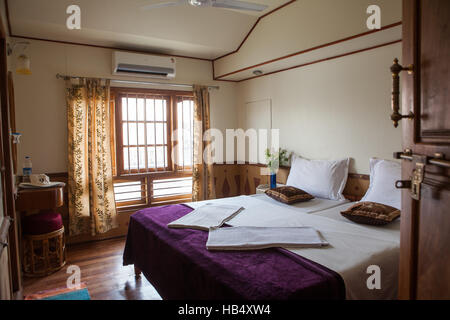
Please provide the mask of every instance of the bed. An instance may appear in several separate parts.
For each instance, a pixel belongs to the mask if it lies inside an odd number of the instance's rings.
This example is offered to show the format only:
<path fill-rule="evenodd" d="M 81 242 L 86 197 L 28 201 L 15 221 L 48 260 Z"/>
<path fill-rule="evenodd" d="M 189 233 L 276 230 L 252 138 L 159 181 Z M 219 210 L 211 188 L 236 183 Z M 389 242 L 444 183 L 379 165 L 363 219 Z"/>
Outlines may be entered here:
<path fill-rule="evenodd" d="M 332 299 L 395 299 L 397 294 L 397 283 L 399 240 L 399 221 L 384 227 L 378 227 L 356 224 L 342 217 L 339 213 L 350 206 L 352 202 L 320 199 L 293 205 L 282 204 L 262 194 L 205 201 L 201 202 L 144 209 L 131 216 L 124 254 L 124 265 L 133 264 L 155 287 L 164 299 L 218 299 L 251 300 Z M 323 248 L 304 248 L 300 249 L 278 248 L 251 251 L 211 252 L 205 246 L 208 232 L 189 229 L 169 229 L 167 224 L 187 214 L 200 205 L 210 202 L 241 205 L 246 209 L 228 222 L 229 226 L 275 226 L 280 227 L 305 225 L 315 227 L 331 245 Z M 368 277 L 367 268 L 373 264 L 381 268 L 381 288 L 370 290 L 366 284 Z"/>

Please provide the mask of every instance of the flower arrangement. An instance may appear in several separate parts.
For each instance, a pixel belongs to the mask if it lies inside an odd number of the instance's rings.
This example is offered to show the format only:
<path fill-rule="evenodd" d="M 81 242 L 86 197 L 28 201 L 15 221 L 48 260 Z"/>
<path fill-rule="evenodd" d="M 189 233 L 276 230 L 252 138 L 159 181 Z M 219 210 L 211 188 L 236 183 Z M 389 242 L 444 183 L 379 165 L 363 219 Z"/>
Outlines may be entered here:
<path fill-rule="evenodd" d="M 265 155 L 266 159 L 266 163 L 271 173 L 271 174 L 276 173 L 280 165 L 284 165 L 288 163 L 289 159 L 288 154 L 287 156 L 287 151 L 288 150 L 279 148 L 279 150 L 275 152 L 276 151 L 271 151 L 270 149 L 266 149 Z"/>

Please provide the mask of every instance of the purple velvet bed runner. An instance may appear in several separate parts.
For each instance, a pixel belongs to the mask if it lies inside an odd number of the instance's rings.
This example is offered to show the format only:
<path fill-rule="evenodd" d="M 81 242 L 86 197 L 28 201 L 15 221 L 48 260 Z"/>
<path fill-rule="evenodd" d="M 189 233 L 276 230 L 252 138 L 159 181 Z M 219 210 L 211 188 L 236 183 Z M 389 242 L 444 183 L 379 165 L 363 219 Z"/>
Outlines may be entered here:
<path fill-rule="evenodd" d="M 167 224 L 191 212 L 192 208 L 179 204 L 145 209 L 131 215 L 123 259 L 123 265 L 133 264 L 141 270 L 146 277 L 155 287 L 164 299 L 196 300 L 203 299 L 262 300 L 317 299 L 345 299 L 345 286 L 341 277 L 335 272 L 307 259 L 280 248 L 246 251 L 207 251 L 206 246 L 208 232 L 197 230 L 168 228 Z"/>

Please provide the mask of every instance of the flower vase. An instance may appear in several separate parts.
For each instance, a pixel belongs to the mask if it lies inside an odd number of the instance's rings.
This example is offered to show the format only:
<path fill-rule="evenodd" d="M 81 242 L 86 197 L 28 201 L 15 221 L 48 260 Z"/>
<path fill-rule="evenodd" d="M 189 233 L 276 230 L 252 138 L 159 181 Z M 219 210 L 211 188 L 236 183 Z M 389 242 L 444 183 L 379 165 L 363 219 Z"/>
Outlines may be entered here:
<path fill-rule="evenodd" d="M 270 189 L 273 189 L 277 187 L 276 174 L 277 173 L 271 173 L 270 176 Z"/>

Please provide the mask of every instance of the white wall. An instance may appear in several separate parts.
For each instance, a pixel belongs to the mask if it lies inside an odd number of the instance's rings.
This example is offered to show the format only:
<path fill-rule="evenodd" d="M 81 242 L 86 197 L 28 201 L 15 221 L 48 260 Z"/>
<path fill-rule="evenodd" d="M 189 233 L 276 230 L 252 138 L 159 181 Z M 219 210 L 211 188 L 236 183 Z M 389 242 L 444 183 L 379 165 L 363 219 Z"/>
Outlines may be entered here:
<path fill-rule="evenodd" d="M 242 126 L 238 119 L 243 119 L 243 108 L 247 102 L 272 99 L 273 128 L 280 128 L 280 145 L 307 158 L 320 159 L 353 158 L 351 172 L 368 173 L 368 161 L 371 156 L 390 158 L 401 146 L 401 129 L 394 129 L 389 119 L 391 82 L 389 68 L 394 57 L 401 57 L 401 43 L 357 54 L 235 84 L 226 82 L 215 82 L 211 80 L 211 64 L 205 60 L 177 59 L 177 83 L 219 84 L 220 89 L 211 91 L 211 126 L 223 130 Z M 64 81 L 56 79 L 56 73 L 101 77 L 110 77 L 111 50 L 81 46 L 57 44 L 43 41 L 32 41 L 27 52 L 31 58 L 33 75 L 29 76 L 14 75 L 16 103 L 16 129 L 24 135 L 18 149 L 19 173 L 24 156 L 31 155 L 35 173 L 67 172 L 67 124 L 64 91 Z"/>
<path fill-rule="evenodd" d="M 391 78 L 389 68 L 394 57 L 401 57 L 401 44 L 396 44 L 340 58 L 238 83 L 212 81 L 212 64 L 207 61 L 177 58 L 177 83 L 218 84 L 221 90 L 211 90 L 211 123 L 213 128 L 221 129 L 243 127 L 242 121 L 245 117 L 244 106 L 250 102 L 270 99 L 272 106 L 272 126 L 280 129 L 280 145 L 307 158 L 320 159 L 352 157 L 351 172 L 369 173 L 368 161 L 371 156 L 391 158 L 393 152 L 401 149 L 401 129 L 394 129 L 389 119 L 390 107 Z M 64 91 L 64 81 L 56 79 L 56 73 L 82 76 L 111 77 L 111 50 L 84 46 L 68 45 L 42 41 L 32 41 L 27 51 L 31 58 L 32 76 L 15 75 L 16 115 L 16 129 L 24 135 L 18 149 L 19 171 L 25 154 L 32 157 L 34 172 L 63 172 L 67 170 L 67 124 Z M 397 19 L 399 8 L 395 0 L 395 14 L 383 14 L 383 24 Z M 261 117 L 261 113 L 255 113 L 254 118 Z M 348 0 L 345 4 L 351 4 L 354 0 Z M 386 0 L 377 2 L 387 4 Z M 362 7 L 358 5 L 358 13 Z M 280 22 L 274 25 L 284 25 Z"/>
<path fill-rule="evenodd" d="M 28 155 L 32 157 L 33 173 L 51 173 L 67 171 L 67 124 L 64 85 L 64 81 L 56 79 L 56 73 L 80 76 L 105 77 L 111 78 L 111 58 L 112 50 L 83 46 L 62 44 L 43 41 L 30 41 L 31 43 L 26 52 L 31 58 L 32 76 L 15 75 L 14 79 L 16 103 L 16 123 L 17 131 L 23 134 L 18 149 L 18 166 L 20 171 L 24 157 Z M 237 123 L 235 93 L 236 85 L 232 83 L 212 81 L 212 67 L 211 62 L 191 59 L 177 58 L 177 76 L 174 82 L 181 83 L 211 85 L 220 85 L 220 90 L 211 90 L 211 126 L 223 130 L 236 127 Z M 18 41 L 22 39 L 12 39 Z"/>
<path fill-rule="evenodd" d="M 328 61 L 242 82 L 238 88 L 238 101 L 241 119 L 243 108 L 247 102 L 268 99 L 272 99 L 272 127 L 280 129 L 280 146 L 309 159 L 334 159 L 349 157 L 353 159 L 350 170 L 357 173 L 369 174 L 369 158 L 373 156 L 391 159 L 394 151 L 401 150 L 401 128 L 394 129 L 389 117 L 390 111 L 391 77 L 389 68 L 394 58 L 401 57 L 401 44 L 396 44 Z M 258 112 L 253 115 L 258 118 Z"/>

